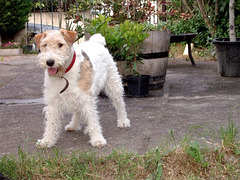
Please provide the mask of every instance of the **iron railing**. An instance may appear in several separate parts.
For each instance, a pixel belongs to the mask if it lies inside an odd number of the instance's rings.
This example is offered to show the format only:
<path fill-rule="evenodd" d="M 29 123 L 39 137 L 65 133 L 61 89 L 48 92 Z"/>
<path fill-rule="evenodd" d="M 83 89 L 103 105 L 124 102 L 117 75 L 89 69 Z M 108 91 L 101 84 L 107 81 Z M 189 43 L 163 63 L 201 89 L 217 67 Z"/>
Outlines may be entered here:
<path fill-rule="evenodd" d="M 33 4 L 31 15 L 27 24 L 27 28 L 28 36 L 33 36 L 35 34 L 48 30 L 52 30 L 56 29 L 65 28 L 69 25 L 69 21 L 74 21 L 69 17 L 67 21 L 66 18 L 70 13 L 74 14 L 80 14 L 80 11 L 83 18 L 87 18 L 86 17 L 90 19 L 100 13 L 110 17 L 113 12 L 113 7 L 108 6 L 108 5 L 103 3 L 104 1 L 99 0 L 99 4 L 93 4 L 97 1 L 89 0 L 32 0 Z M 166 9 L 163 2 L 166 2 L 166 0 L 134 0 L 136 1 L 128 0 L 119 0 L 124 10 L 127 15 L 131 14 L 131 10 L 130 8 L 131 2 L 135 2 L 135 5 L 142 5 L 145 3 L 151 3 L 151 6 L 154 7 L 153 12 L 159 12 Z M 153 24 L 159 22 L 159 17 L 157 13 L 154 13 L 149 16 L 148 22 Z M 31 38 L 27 37 L 28 41 Z M 85 9 L 84 13 L 82 11 Z M 135 15 L 134 11 L 133 16 Z"/>

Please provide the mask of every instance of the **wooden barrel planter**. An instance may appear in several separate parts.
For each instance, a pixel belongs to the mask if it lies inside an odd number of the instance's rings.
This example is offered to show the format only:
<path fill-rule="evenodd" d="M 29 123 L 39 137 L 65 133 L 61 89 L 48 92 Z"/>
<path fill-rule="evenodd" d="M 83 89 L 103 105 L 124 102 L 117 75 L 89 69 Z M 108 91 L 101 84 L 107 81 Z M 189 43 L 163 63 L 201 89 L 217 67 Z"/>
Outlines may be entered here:
<path fill-rule="evenodd" d="M 149 36 L 146 40 L 145 38 L 142 48 L 143 48 L 142 52 L 143 64 L 139 65 L 139 70 L 140 74 L 150 75 L 150 77 L 149 86 L 150 90 L 162 88 L 165 82 L 167 68 L 168 62 L 168 58 L 170 42 L 170 33 L 163 31 L 149 31 Z M 120 73 L 123 77 L 123 81 L 125 82 L 127 75 L 130 75 L 130 72 L 126 71 L 126 62 L 124 61 L 117 61 L 118 67 Z M 125 87 L 126 85 L 124 82 Z"/>

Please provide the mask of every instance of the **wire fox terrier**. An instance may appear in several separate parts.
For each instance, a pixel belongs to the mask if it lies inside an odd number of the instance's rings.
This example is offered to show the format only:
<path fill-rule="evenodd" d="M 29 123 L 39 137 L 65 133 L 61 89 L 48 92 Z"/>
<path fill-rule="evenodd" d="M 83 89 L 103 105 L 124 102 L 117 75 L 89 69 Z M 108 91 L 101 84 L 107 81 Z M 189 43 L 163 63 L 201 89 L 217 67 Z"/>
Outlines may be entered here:
<path fill-rule="evenodd" d="M 130 122 L 127 115 L 123 98 L 123 90 L 121 78 L 118 72 L 116 64 L 105 45 L 106 45 L 105 38 L 100 34 L 96 34 L 91 37 L 89 41 L 78 44 L 73 44 L 77 34 L 75 31 L 60 30 L 58 31 L 54 31 L 48 31 L 36 35 L 35 38 L 37 46 L 41 52 L 38 56 L 39 65 L 45 70 L 44 93 L 44 101 L 46 105 L 44 109 L 46 119 L 43 139 L 39 140 L 37 144 L 40 147 L 51 147 L 55 145 L 59 136 L 61 128 L 61 119 L 66 111 L 73 113 L 71 121 L 65 128 L 66 131 L 75 131 L 81 129 L 81 125 L 85 123 L 86 127 L 84 133 L 90 135 L 90 143 L 92 146 L 101 147 L 107 145 L 105 138 L 103 137 L 101 125 L 100 126 L 97 105 L 97 97 L 103 89 L 111 100 L 117 112 L 117 127 L 130 127 Z"/>

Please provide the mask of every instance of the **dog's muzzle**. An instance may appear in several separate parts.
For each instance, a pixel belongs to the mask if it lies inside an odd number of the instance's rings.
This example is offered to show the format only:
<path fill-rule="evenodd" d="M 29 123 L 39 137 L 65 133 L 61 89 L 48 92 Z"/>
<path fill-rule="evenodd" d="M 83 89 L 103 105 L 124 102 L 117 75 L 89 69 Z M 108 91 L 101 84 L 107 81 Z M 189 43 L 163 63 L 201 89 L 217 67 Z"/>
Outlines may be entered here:
<path fill-rule="evenodd" d="M 50 75 L 54 75 L 58 73 L 58 68 L 55 68 L 51 67 L 55 64 L 55 60 L 51 59 L 50 59 L 46 61 L 46 63 L 49 68 L 48 67 L 48 72 Z"/>
<path fill-rule="evenodd" d="M 56 60 L 50 59 L 46 61 L 46 64 L 50 67 L 52 67 L 54 65 L 55 61 Z"/>

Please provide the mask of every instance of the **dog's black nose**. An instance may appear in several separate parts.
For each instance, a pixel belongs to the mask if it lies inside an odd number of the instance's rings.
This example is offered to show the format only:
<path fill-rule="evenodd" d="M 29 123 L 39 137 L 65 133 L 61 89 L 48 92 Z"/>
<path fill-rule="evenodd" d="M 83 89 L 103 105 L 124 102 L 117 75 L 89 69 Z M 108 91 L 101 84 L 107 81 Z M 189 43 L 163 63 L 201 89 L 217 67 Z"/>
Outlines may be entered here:
<path fill-rule="evenodd" d="M 54 65 L 55 61 L 52 59 L 49 60 L 48 61 L 47 59 L 46 64 L 51 67 L 52 66 Z"/>

